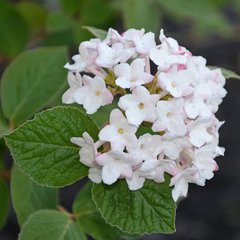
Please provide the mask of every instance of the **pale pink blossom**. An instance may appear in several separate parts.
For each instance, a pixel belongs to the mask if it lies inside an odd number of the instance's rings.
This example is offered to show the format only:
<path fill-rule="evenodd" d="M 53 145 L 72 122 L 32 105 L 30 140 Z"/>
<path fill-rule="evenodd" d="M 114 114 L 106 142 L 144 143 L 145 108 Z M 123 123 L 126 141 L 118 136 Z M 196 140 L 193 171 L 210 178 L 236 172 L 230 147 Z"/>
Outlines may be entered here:
<path fill-rule="evenodd" d="M 125 62 L 130 58 L 131 58 L 135 51 L 131 48 L 124 48 L 124 45 L 121 43 L 114 43 L 111 47 L 106 44 L 106 43 L 103 42 L 98 45 L 98 56 L 96 59 L 96 64 L 101 67 L 108 68 L 110 68 L 116 65 L 116 64 Z"/>
<path fill-rule="evenodd" d="M 151 159 L 155 159 L 161 153 L 163 148 L 162 144 L 162 140 L 160 135 L 152 135 L 148 133 L 145 134 L 139 137 L 137 144 L 129 147 L 127 149 L 129 153 L 138 155 L 144 161 Z"/>
<path fill-rule="evenodd" d="M 62 102 L 66 104 L 71 104 L 75 102 L 74 97 L 75 92 L 80 88 L 82 87 L 82 79 L 81 75 L 77 72 L 76 71 L 75 75 L 71 72 L 69 72 L 68 75 L 67 79 L 69 87 L 69 89 L 63 94 L 62 98 Z"/>
<path fill-rule="evenodd" d="M 130 190 L 134 191 L 142 188 L 144 184 L 146 177 L 142 175 L 140 167 L 137 167 L 139 168 L 133 170 L 132 175 L 131 177 L 126 177 L 126 181 Z"/>
<path fill-rule="evenodd" d="M 161 72 L 158 76 L 158 83 L 160 87 L 164 90 L 168 91 L 173 97 L 178 98 L 183 96 L 184 97 L 189 95 L 193 92 L 193 88 L 192 84 L 196 81 L 195 78 L 194 72 L 190 69 L 179 70 L 175 67 L 173 68 L 167 72 Z"/>
<path fill-rule="evenodd" d="M 112 149 L 117 150 L 122 150 L 127 146 L 133 146 L 137 144 L 137 138 L 135 134 L 138 128 L 134 126 L 129 124 L 127 120 L 119 109 L 113 109 L 110 115 L 109 125 L 105 126 L 99 133 L 99 137 L 101 140 L 110 142 L 111 144 Z"/>
<path fill-rule="evenodd" d="M 175 168 L 175 162 L 171 160 L 165 159 L 152 159 L 150 160 L 144 161 L 141 167 L 142 176 L 145 176 L 146 179 L 150 179 L 153 180 L 158 183 L 161 183 L 165 181 L 165 177 L 164 174 L 172 172 L 172 168 Z"/>
<path fill-rule="evenodd" d="M 140 54 L 148 54 L 151 49 L 156 47 L 155 36 L 155 34 L 151 32 L 145 33 L 145 30 L 143 29 L 139 30 L 133 29 L 128 29 L 123 35 L 123 37 L 125 40 L 132 41 L 136 49 L 136 52 Z"/>
<path fill-rule="evenodd" d="M 122 63 L 114 67 L 114 72 L 117 78 L 116 80 L 116 84 L 121 87 L 124 88 L 128 88 L 132 89 L 133 88 L 147 83 L 153 80 L 154 77 L 150 74 L 144 71 L 145 67 L 145 61 L 144 59 L 136 58 L 130 65 L 127 63 Z"/>
<path fill-rule="evenodd" d="M 195 121 L 193 121 L 188 125 L 189 137 L 190 142 L 196 147 L 200 147 L 207 143 L 211 143 L 213 140 L 213 136 L 209 133 L 209 129 L 212 125 L 213 122 L 212 119 L 206 118 L 204 119 L 199 119 Z"/>
<path fill-rule="evenodd" d="M 155 48 L 151 48 L 150 53 L 150 59 L 158 66 L 158 70 L 163 71 L 168 71 L 173 65 L 177 65 L 179 66 L 184 65 L 184 67 L 187 63 L 188 59 L 191 55 L 185 48 L 179 46 L 176 40 L 175 40 L 171 38 L 166 38 L 164 34 L 163 35 L 163 30 L 161 30 L 160 37 L 161 44 Z"/>
<path fill-rule="evenodd" d="M 86 41 L 81 43 L 79 47 L 79 54 L 74 55 L 72 58 L 72 59 L 75 63 L 72 64 L 68 63 L 64 66 L 67 69 L 73 72 L 89 71 L 88 68 L 89 67 L 92 65 L 93 65 L 98 53 L 97 52 L 97 47 L 100 42 L 100 40 L 98 39 L 91 39 L 90 41 Z"/>
<path fill-rule="evenodd" d="M 162 150 L 166 156 L 168 158 L 174 160 L 178 159 L 181 152 L 185 149 L 191 148 L 192 145 L 186 136 L 182 137 L 179 137 L 174 134 L 169 133 L 165 133 L 162 137 Z"/>
<path fill-rule="evenodd" d="M 104 80 L 100 77 L 96 76 L 92 78 L 84 74 L 83 79 L 83 85 L 81 88 L 77 89 L 75 93 L 74 94 L 74 99 L 78 104 L 82 104 L 88 114 L 92 114 L 96 112 L 97 111 L 99 107 L 112 103 L 113 99 L 113 97 L 111 93 L 106 87 Z"/>
<path fill-rule="evenodd" d="M 187 131 L 186 126 L 184 122 L 185 115 L 184 114 L 183 108 L 184 104 L 184 100 L 182 99 L 173 99 L 175 100 L 170 100 L 166 101 L 162 100 L 158 102 L 157 107 L 157 114 L 158 118 L 157 119 L 153 125 L 152 128 L 154 132 L 158 132 L 167 130 L 171 133 L 178 135 L 176 136 L 181 136 L 185 135 Z"/>
<path fill-rule="evenodd" d="M 205 185 L 205 181 L 203 178 L 199 177 L 199 169 L 195 167 L 190 167 L 192 168 L 187 168 L 172 178 L 170 182 L 170 186 L 174 186 L 172 193 L 173 200 L 176 202 L 180 197 L 186 197 L 188 192 L 189 183 L 194 183 L 200 186 L 204 186 Z"/>
<path fill-rule="evenodd" d="M 126 116 L 130 124 L 136 125 L 136 126 L 140 125 L 143 121 L 149 122 L 153 122 L 156 120 L 157 116 L 156 109 L 156 105 L 160 97 L 160 95 L 156 94 L 150 94 L 148 90 L 144 87 L 140 86 L 137 87 L 132 90 L 132 94 L 128 94 L 121 97 L 118 103 L 118 105 L 121 109 L 125 110 Z"/>
<path fill-rule="evenodd" d="M 118 178 L 123 177 L 127 178 L 131 178 L 133 173 L 132 167 L 140 162 L 140 161 L 131 155 L 120 151 L 109 151 L 109 152 L 99 155 L 96 159 L 97 163 L 101 166 L 102 166 L 102 176 L 103 182 L 109 185 L 110 185 L 117 181 Z"/>
<path fill-rule="evenodd" d="M 99 154 L 97 150 L 104 142 L 100 141 L 99 141 L 95 143 L 94 142 L 91 136 L 86 132 L 84 132 L 81 137 L 73 137 L 71 138 L 71 142 L 80 147 L 79 153 L 80 157 L 80 162 L 86 166 L 89 167 L 89 171 L 88 176 L 92 181 L 96 183 L 100 183 L 102 181 L 101 174 L 101 168 L 96 162 L 96 158 Z"/>

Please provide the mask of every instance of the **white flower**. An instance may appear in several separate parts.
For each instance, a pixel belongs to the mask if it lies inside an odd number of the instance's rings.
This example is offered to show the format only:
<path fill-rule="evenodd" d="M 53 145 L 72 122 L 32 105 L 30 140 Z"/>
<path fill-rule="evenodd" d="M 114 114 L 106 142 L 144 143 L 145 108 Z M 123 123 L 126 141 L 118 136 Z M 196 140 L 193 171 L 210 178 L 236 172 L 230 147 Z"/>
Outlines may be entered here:
<path fill-rule="evenodd" d="M 166 37 L 164 34 L 164 30 L 162 28 L 160 31 L 159 39 L 163 45 L 165 43 L 167 44 L 169 48 L 171 53 L 176 54 L 191 56 L 191 54 L 186 48 L 179 46 L 178 42 L 174 39 L 170 37 Z"/>
<path fill-rule="evenodd" d="M 102 41 L 108 45 L 111 45 L 118 42 L 124 42 L 124 40 L 122 36 L 114 29 L 113 28 L 109 28 L 106 38 Z"/>
<path fill-rule="evenodd" d="M 198 72 L 197 73 L 198 80 L 194 86 L 193 97 L 186 99 L 185 107 L 186 113 L 188 117 L 194 119 L 199 116 L 204 118 L 209 117 L 218 110 L 218 107 L 226 93 L 226 91 L 223 87 L 225 83 L 225 80 L 222 74 L 220 69 L 213 70 L 209 70 L 205 65 L 205 59 L 201 60 L 201 57 L 197 66 L 196 59 L 191 59 L 188 64 L 190 67 L 195 66 Z"/>
<path fill-rule="evenodd" d="M 76 63 L 72 64 L 67 63 L 64 67 L 69 70 L 73 72 L 89 71 L 87 69 L 87 67 L 93 64 L 97 56 L 97 47 L 100 42 L 100 40 L 98 39 L 92 39 L 89 41 L 85 41 L 80 44 L 79 49 L 79 54 L 73 56 L 72 59 L 72 60 Z"/>
<path fill-rule="evenodd" d="M 124 48 L 123 44 L 121 43 L 116 43 L 112 45 L 112 47 L 109 46 L 105 43 L 103 42 L 98 45 L 98 56 L 96 60 L 96 64 L 101 67 L 107 68 L 111 68 L 112 67 L 119 63 L 126 62 L 130 57 L 131 59 L 132 55 L 136 52 L 131 48 Z"/>
<path fill-rule="evenodd" d="M 150 59 L 157 65 L 159 70 L 161 71 L 165 71 L 169 70 L 171 66 L 175 64 L 180 65 L 185 65 L 187 62 L 188 58 L 191 54 L 184 48 L 179 46 L 176 40 L 175 40 L 171 38 L 166 38 L 164 34 L 163 35 L 163 30 L 161 30 L 160 37 L 162 44 L 150 50 Z"/>
<path fill-rule="evenodd" d="M 167 133 L 162 136 L 162 148 L 165 155 L 170 159 L 175 160 L 180 157 L 179 156 L 179 155 L 184 149 L 191 148 L 191 145 L 187 137 L 179 137 L 174 134 L 168 133 Z"/>
<path fill-rule="evenodd" d="M 72 59 L 75 62 L 72 64 L 69 63 L 65 64 L 64 68 L 65 68 L 73 72 L 80 72 L 84 70 L 87 64 L 86 61 L 84 61 L 80 54 L 77 54 L 73 56 Z"/>
<path fill-rule="evenodd" d="M 118 106 L 122 109 L 126 111 L 126 116 L 130 124 L 136 125 L 136 126 L 140 125 L 143 121 L 151 122 L 155 121 L 157 117 L 156 110 L 156 105 L 160 97 L 160 95 L 156 94 L 151 95 L 147 89 L 144 87 L 140 86 L 133 89 L 132 94 L 128 94 L 121 97 L 118 103 Z"/>
<path fill-rule="evenodd" d="M 191 71 L 191 69 L 181 70 L 179 72 L 175 66 L 174 68 L 167 72 L 161 72 L 158 76 L 158 83 L 161 88 L 169 92 L 172 96 L 176 98 L 189 95 L 192 93 L 193 89 L 191 85 L 195 80 L 196 82 L 194 72 Z"/>
<path fill-rule="evenodd" d="M 110 185 L 117 181 L 119 177 L 131 178 L 132 176 L 132 167 L 140 162 L 140 161 L 131 155 L 120 151 L 109 151 L 109 152 L 99 155 L 96 160 L 98 164 L 102 166 L 102 178 L 104 183 Z"/>
<path fill-rule="evenodd" d="M 202 99 L 198 98 L 194 98 L 190 100 L 186 100 L 184 108 L 186 113 L 189 118 L 194 119 L 199 116 L 203 118 L 208 118 L 212 115 L 211 111 Z"/>
<path fill-rule="evenodd" d="M 70 139 L 73 144 L 77 145 L 81 148 L 79 152 L 80 158 L 80 162 L 84 164 L 85 166 L 89 167 L 89 172 L 88 176 L 92 181 L 96 183 L 100 183 L 102 181 L 101 176 L 101 168 L 97 165 L 96 160 L 97 154 L 98 156 L 97 148 L 98 148 L 103 144 L 102 140 L 95 143 L 94 142 L 90 135 L 86 132 L 84 132 L 82 136 L 83 137 L 73 137 Z"/>
<path fill-rule="evenodd" d="M 155 34 L 151 32 L 144 34 L 144 29 L 138 30 L 134 29 L 130 29 L 125 32 L 124 31 L 123 37 L 125 40 L 132 41 L 136 49 L 137 53 L 141 54 L 145 54 L 149 53 L 150 49 L 156 47 L 155 36 Z"/>
<path fill-rule="evenodd" d="M 162 71 L 166 71 L 169 70 L 170 67 L 175 64 L 186 64 L 187 60 L 185 56 L 181 55 L 170 55 L 168 52 L 167 46 L 160 45 L 162 46 L 151 49 L 150 54 L 150 59 L 158 66 L 158 70 Z"/>
<path fill-rule="evenodd" d="M 62 98 L 62 102 L 66 104 L 71 104 L 75 102 L 74 97 L 75 92 L 82 86 L 82 80 L 81 76 L 77 71 L 75 75 L 71 72 L 69 72 L 68 75 L 67 80 L 70 88 L 63 94 Z"/>
<path fill-rule="evenodd" d="M 199 119 L 195 121 L 192 121 L 188 126 L 189 134 L 190 138 L 189 139 L 192 144 L 196 147 L 200 147 L 204 145 L 206 143 L 210 143 L 213 141 L 213 137 L 208 131 L 208 130 L 212 125 L 213 121 L 212 120 L 208 118 L 203 118 L 205 119 Z"/>
<path fill-rule="evenodd" d="M 92 114 L 96 112 L 97 111 L 99 107 L 112 103 L 113 97 L 111 93 L 106 87 L 104 80 L 100 77 L 96 76 L 94 78 L 84 75 L 83 78 L 83 82 L 84 86 L 80 88 L 76 91 L 74 95 L 74 99 L 78 104 L 82 104 L 83 106 L 86 110 L 88 114 Z"/>
<path fill-rule="evenodd" d="M 101 183 L 102 181 L 102 169 L 98 167 L 90 167 L 88 171 L 88 177 L 92 182 L 97 183 Z"/>
<path fill-rule="evenodd" d="M 144 162 L 141 167 L 142 176 L 145 176 L 145 178 L 154 180 L 155 182 L 160 183 L 164 182 L 165 180 L 164 173 L 172 173 L 172 169 L 175 168 L 175 164 L 174 161 L 166 159 L 152 159 Z"/>
<path fill-rule="evenodd" d="M 127 63 L 123 63 L 118 65 L 114 67 L 114 72 L 117 77 L 116 82 L 117 85 L 123 88 L 133 88 L 140 85 L 145 84 L 153 80 L 153 76 L 151 74 L 144 72 L 145 65 L 145 61 L 144 59 L 136 58 L 130 65 Z"/>
<path fill-rule="evenodd" d="M 161 136 L 159 135 L 152 135 L 148 133 L 139 137 L 137 145 L 135 146 L 128 147 L 127 149 L 129 153 L 138 155 L 141 159 L 145 161 L 151 159 L 155 159 L 162 151 L 162 143 Z"/>
<path fill-rule="evenodd" d="M 142 176 L 141 174 L 140 167 L 136 168 L 138 169 L 133 170 L 132 175 L 131 177 L 126 177 L 126 181 L 130 190 L 134 191 L 135 190 L 141 189 L 143 187 L 145 180 L 145 176 Z"/>
<path fill-rule="evenodd" d="M 217 146 L 213 145 L 206 145 L 194 151 L 193 160 L 193 164 L 200 170 L 200 174 L 206 179 L 209 180 L 214 176 L 213 171 L 214 171 L 219 168 L 218 167 L 214 159 L 217 155 Z"/>
<path fill-rule="evenodd" d="M 110 125 L 105 126 L 99 133 L 99 137 L 101 140 L 110 142 L 111 144 L 112 149 L 119 150 L 123 150 L 125 146 L 127 146 L 136 145 L 137 141 L 135 134 L 138 128 L 134 126 L 129 124 L 127 120 L 119 109 L 113 109 L 110 115 Z"/>
<path fill-rule="evenodd" d="M 207 62 L 205 58 L 201 56 L 190 56 L 192 57 L 188 59 L 188 64 L 193 64 L 195 68 L 199 71 L 199 70 L 204 69 L 206 68 L 206 64 Z"/>
<path fill-rule="evenodd" d="M 195 58 L 195 60 L 191 59 L 188 63 L 188 68 L 192 68 L 191 69 L 195 68 L 195 78 L 196 76 L 195 84 L 193 81 L 193 92 L 192 96 L 187 98 L 185 102 L 185 109 L 186 113 L 189 118 L 194 119 L 199 116 L 200 117 L 207 118 L 205 117 L 210 117 L 212 113 L 210 108 L 209 107 L 207 102 L 211 99 L 213 95 L 210 82 L 211 82 L 212 75 L 210 70 L 205 66 L 205 59 L 199 58 Z"/>
<path fill-rule="evenodd" d="M 184 103 L 183 99 L 173 99 L 175 100 L 162 101 L 164 100 L 159 101 L 157 105 L 157 112 L 158 118 L 153 125 L 152 128 L 155 132 L 167 130 L 171 133 L 175 134 L 179 136 L 182 136 L 186 134 L 186 127 L 184 121 L 184 117 L 183 107 Z"/>
<path fill-rule="evenodd" d="M 199 171 L 196 167 L 192 167 L 184 170 L 175 176 L 171 179 L 170 186 L 174 186 L 172 193 L 173 200 L 176 202 L 180 197 L 185 197 L 187 196 L 189 183 L 194 183 L 200 186 L 204 186 L 205 182 L 200 176 L 199 178 Z"/>
<path fill-rule="evenodd" d="M 207 100 L 207 104 L 213 113 L 217 112 L 218 108 L 218 107 L 221 103 L 223 98 L 225 97 L 227 93 L 224 87 L 226 81 L 220 69 L 216 69 L 211 71 L 211 81 L 208 82 L 208 86 L 211 90 L 211 97 Z"/>

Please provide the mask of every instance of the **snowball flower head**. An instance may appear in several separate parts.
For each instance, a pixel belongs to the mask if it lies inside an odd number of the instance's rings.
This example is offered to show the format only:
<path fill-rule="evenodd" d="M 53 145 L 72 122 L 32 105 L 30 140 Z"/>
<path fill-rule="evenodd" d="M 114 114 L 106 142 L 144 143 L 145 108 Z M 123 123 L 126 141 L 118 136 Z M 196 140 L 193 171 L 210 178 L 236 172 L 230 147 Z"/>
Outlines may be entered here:
<path fill-rule="evenodd" d="M 174 201 L 187 196 L 189 184 L 193 183 L 203 187 L 206 181 L 212 178 L 218 167 L 216 157 L 224 154 L 224 149 L 218 146 L 219 138 L 218 130 L 222 123 L 217 120 L 215 114 L 226 93 L 224 88 L 225 80 L 220 69 L 208 69 L 205 58 L 193 56 L 185 47 L 180 46 L 176 40 L 170 37 L 166 37 L 162 29 L 160 33 L 159 42 L 155 41 L 155 34 L 144 30 L 130 29 L 121 34 L 110 28 L 105 39 L 91 39 L 80 44 L 79 52 L 72 57 L 73 63 L 66 63 L 65 68 L 69 70 L 68 79 L 69 89 L 63 94 L 62 101 L 66 104 L 76 103 L 82 106 L 89 115 L 97 112 L 109 105 L 103 113 L 109 113 L 108 121 L 104 123 L 98 134 L 99 140 L 95 142 L 89 134 L 84 132 L 82 136 L 73 136 L 70 141 L 80 147 L 79 153 L 80 163 L 89 168 L 89 177 L 93 182 L 111 185 L 120 179 L 125 179 L 131 192 L 144 187 L 145 180 L 150 180 L 158 184 L 165 182 L 166 173 L 171 176 L 170 184 L 173 188 L 172 195 Z"/>

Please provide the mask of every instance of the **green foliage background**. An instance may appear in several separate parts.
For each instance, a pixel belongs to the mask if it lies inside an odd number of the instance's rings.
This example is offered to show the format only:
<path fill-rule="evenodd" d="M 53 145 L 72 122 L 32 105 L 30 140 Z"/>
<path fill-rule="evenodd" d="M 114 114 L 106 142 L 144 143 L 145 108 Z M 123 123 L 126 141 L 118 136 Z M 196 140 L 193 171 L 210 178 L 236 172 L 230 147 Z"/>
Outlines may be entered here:
<path fill-rule="evenodd" d="M 93 26 L 97 28 L 107 29 L 113 27 L 123 30 L 127 28 L 144 28 L 148 31 L 158 32 L 165 24 L 167 20 L 181 27 L 188 37 L 196 43 L 212 36 L 220 36 L 224 38 L 239 37 L 236 30 L 239 30 L 239 25 L 233 22 L 226 13 L 228 8 L 235 9 L 235 18 L 240 18 L 239 10 L 240 4 L 238 0 L 171 0 L 167 1 L 163 0 L 66 0 L 54 0 L 48 1 L 44 0 L 36 1 L 26 0 L 18 1 L 0 0 L 0 54 L 1 58 L 6 58 L 10 60 L 25 49 L 33 48 L 37 46 L 48 46 L 67 45 L 75 50 L 80 42 L 87 39 L 91 36 L 88 31 L 82 28 L 82 26 Z"/>

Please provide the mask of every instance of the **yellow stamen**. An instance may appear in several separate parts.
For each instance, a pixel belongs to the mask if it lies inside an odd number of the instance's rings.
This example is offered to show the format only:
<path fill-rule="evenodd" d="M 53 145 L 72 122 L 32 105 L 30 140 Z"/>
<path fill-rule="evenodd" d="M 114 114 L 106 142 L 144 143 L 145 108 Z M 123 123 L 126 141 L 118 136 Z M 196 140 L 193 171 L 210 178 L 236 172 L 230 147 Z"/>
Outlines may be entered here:
<path fill-rule="evenodd" d="M 98 91 L 97 89 L 96 94 L 98 97 L 101 93 L 101 91 L 99 90 Z"/>
<path fill-rule="evenodd" d="M 123 134 L 124 130 L 121 128 L 119 128 L 118 131 L 119 134 Z"/>
<path fill-rule="evenodd" d="M 141 109 L 145 108 L 144 107 L 144 103 L 139 103 L 138 107 Z"/>

